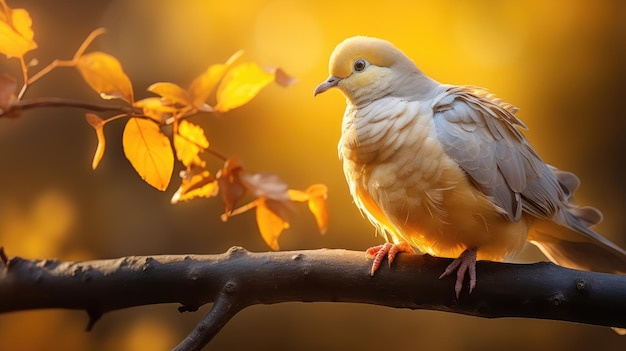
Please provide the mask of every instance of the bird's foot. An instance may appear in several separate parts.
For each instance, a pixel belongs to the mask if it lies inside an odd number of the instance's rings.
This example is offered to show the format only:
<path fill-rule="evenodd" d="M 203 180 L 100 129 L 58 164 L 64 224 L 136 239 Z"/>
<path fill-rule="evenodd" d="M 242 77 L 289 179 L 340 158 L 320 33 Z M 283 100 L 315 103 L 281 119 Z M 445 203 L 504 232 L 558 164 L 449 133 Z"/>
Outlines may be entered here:
<path fill-rule="evenodd" d="M 452 262 L 439 277 L 440 279 L 449 275 L 457 269 L 455 288 L 456 297 L 459 298 L 460 293 L 465 275 L 466 271 L 470 279 L 469 291 L 470 295 L 476 285 L 476 262 L 477 254 L 475 249 L 466 249 L 461 255 Z"/>
<path fill-rule="evenodd" d="M 373 256 L 374 258 L 370 273 L 370 276 L 373 276 L 380 266 L 386 255 L 388 262 L 390 267 L 396 255 L 401 252 L 413 253 L 413 251 L 407 242 L 403 241 L 397 244 L 387 243 L 380 245 L 372 247 L 366 250 L 366 254 L 369 256 Z"/>

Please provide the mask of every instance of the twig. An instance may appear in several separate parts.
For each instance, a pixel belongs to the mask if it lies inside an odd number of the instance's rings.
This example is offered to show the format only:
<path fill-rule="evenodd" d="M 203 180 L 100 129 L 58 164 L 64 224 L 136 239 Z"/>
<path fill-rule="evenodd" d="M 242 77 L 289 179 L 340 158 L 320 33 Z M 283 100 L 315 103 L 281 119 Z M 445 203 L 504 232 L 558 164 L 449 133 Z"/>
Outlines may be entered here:
<path fill-rule="evenodd" d="M 8 263 L 8 257 L 5 252 L 4 249 L 4 247 L 0 247 L 0 261 L 2 262 L 3 266 L 6 266 Z"/>
<path fill-rule="evenodd" d="M 478 284 L 470 296 L 465 285 L 459 299 L 455 298 L 453 278 L 437 279 L 452 260 L 428 256 L 400 254 L 391 269 L 385 265 L 371 278 L 369 274 L 371 262 L 363 252 L 325 249 L 303 251 L 251 253 L 241 248 L 233 248 L 221 255 L 205 255 L 134 257 L 80 262 L 63 262 L 48 260 L 28 260 L 13 256 L 0 271 L 0 313 L 32 309 L 51 308 L 80 309 L 88 311 L 91 325 L 102 315 L 113 310 L 142 305 L 177 302 L 181 304 L 180 311 L 194 311 L 206 303 L 215 302 L 214 308 L 178 348 L 196 350 L 209 341 L 234 314 L 248 306 L 298 301 L 317 302 L 348 302 L 372 304 L 400 308 L 437 310 L 488 318 L 517 317 L 559 320 L 606 326 L 626 327 L 626 276 L 579 271 L 560 267 L 550 263 L 512 264 L 481 261 L 477 263 Z"/>
<path fill-rule="evenodd" d="M 231 295 L 235 291 L 227 291 L 234 289 L 232 284 L 225 287 L 226 292 L 217 296 L 215 301 L 210 311 L 196 326 L 193 331 L 186 336 L 172 351 L 195 351 L 200 350 L 209 343 L 212 339 L 232 317 L 240 311 L 241 307 Z"/>

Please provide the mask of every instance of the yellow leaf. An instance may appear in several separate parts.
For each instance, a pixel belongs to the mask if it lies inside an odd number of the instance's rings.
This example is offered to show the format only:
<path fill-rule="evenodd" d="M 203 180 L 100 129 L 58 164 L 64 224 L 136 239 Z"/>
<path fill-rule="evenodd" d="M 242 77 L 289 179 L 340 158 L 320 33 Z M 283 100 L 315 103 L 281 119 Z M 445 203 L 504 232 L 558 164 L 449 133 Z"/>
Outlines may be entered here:
<path fill-rule="evenodd" d="M 124 72 L 118 60 L 114 57 L 108 54 L 101 52 L 92 52 L 79 57 L 76 63 L 77 68 L 86 82 L 104 99 L 112 99 L 116 98 L 121 99 L 131 104 L 133 103 L 133 98 L 132 85 L 129 78 Z"/>
<path fill-rule="evenodd" d="M 151 120 L 134 117 L 128 120 L 123 133 L 123 146 L 125 155 L 140 176 L 149 184 L 159 190 L 164 191 L 167 187 L 170 181 L 173 169 L 174 161 L 174 157 L 169 139 L 161 132 L 158 125 Z"/>
<path fill-rule="evenodd" d="M 186 120 L 182 120 L 178 125 L 177 132 L 173 138 L 177 157 L 184 165 L 188 167 L 192 165 L 204 166 L 204 162 L 200 158 L 198 154 L 209 146 L 208 140 L 206 138 L 202 128 Z"/>
<path fill-rule="evenodd" d="M 141 108 L 145 116 L 149 117 L 158 123 L 161 124 L 165 122 L 167 118 L 171 117 L 177 110 L 177 109 L 169 105 L 168 102 L 161 98 L 155 97 L 148 97 L 135 102 L 133 105 L 135 107 Z"/>
<path fill-rule="evenodd" d="M 185 105 L 190 105 L 191 101 L 187 92 L 182 88 L 176 84 L 168 82 L 158 82 L 151 85 L 147 90 L 164 98 L 170 101 L 175 104 Z"/>
<path fill-rule="evenodd" d="M 92 113 L 87 113 L 86 118 L 87 122 L 95 129 L 97 137 L 98 143 L 96 151 L 93 158 L 92 167 L 95 170 L 103 156 L 105 150 L 105 146 L 106 142 L 103 130 L 104 122 L 99 116 Z"/>
<path fill-rule="evenodd" d="M 211 175 L 209 171 L 205 170 L 201 170 L 197 172 L 191 171 L 190 172 L 184 171 L 182 173 L 182 181 L 181 185 L 171 199 L 171 203 L 175 204 L 182 201 L 186 201 L 198 197 L 203 197 L 208 198 L 216 196 L 218 194 L 219 188 L 216 178 Z"/>
<path fill-rule="evenodd" d="M 203 73 L 192 81 L 188 89 L 190 98 L 192 103 L 196 108 L 200 108 L 205 102 L 213 91 L 226 72 L 226 71 L 234 61 L 242 55 L 242 51 L 238 51 L 229 58 L 225 64 L 216 64 L 212 65 Z"/>
<path fill-rule="evenodd" d="M 309 187 L 306 192 L 309 196 L 308 206 L 310 210 L 314 216 L 319 229 L 322 234 L 325 234 L 328 228 L 328 210 L 326 201 L 327 197 L 327 187 L 322 184 L 316 184 Z"/>
<path fill-rule="evenodd" d="M 267 200 L 260 196 L 256 209 L 256 218 L 258 227 L 262 237 L 268 246 L 273 250 L 279 250 L 278 240 L 283 230 L 289 227 L 289 223 L 282 218 L 267 206 Z"/>
<path fill-rule="evenodd" d="M 305 192 L 299 190 L 289 189 L 287 192 L 288 195 L 290 200 L 293 201 L 300 202 L 304 202 L 309 200 L 309 195 Z"/>
<path fill-rule="evenodd" d="M 10 57 L 17 57 L 21 58 L 29 51 L 37 48 L 37 44 L 33 41 L 34 33 L 31 28 L 32 21 L 28 12 L 23 9 L 16 9 L 12 10 L 4 4 L 4 12 L 0 19 L 0 52 Z"/>
<path fill-rule="evenodd" d="M 244 63 L 230 69 L 220 84 L 217 93 L 217 104 L 215 108 L 218 111 L 225 112 L 243 105 L 248 102 L 258 94 L 258 92 L 274 80 L 274 75 L 266 71 L 255 63 Z"/>

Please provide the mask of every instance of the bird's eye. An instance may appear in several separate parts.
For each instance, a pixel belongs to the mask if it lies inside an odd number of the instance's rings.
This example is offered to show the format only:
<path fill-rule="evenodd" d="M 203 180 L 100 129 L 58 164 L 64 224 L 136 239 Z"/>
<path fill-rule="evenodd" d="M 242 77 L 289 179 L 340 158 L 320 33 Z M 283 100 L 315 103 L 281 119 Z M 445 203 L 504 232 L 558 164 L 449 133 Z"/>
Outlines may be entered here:
<path fill-rule="evenodd" d="M 364 71 L 367 66 L 367 62 L 363 59 L 359 59 L 355 61 L 353 65 L 354 71 L 359 72 Z"/>

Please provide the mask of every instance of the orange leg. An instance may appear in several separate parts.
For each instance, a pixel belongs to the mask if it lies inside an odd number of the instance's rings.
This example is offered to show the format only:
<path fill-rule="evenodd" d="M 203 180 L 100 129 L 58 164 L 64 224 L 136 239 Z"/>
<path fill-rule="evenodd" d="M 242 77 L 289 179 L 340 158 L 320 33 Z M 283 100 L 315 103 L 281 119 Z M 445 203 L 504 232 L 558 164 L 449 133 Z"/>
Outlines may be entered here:
<path fill-rule="evenodd" d="M 466 271 L 469 276 L 470 280 L 469 293 L 471 294 L 476 285 L 476 249 L 467 249 L 448 266 L 438 279 L 440 279 L 449 275 L 454 271 L 457 270 L 455 288 L 456 297 L 459 297 Z"/>
<path fill-rule="evenodd" d="M 367 249 L 366 254 L 369 256 L 373 256 L 374 258 L 370 273 L 372 277 L 380 266 L 386 255 L 388 262 L 389 266 L 390 266 L 398 253 L 402 252 L 413 253 L 413 251 L 409 245 L 409 244 L 403 241 L 397 244 L 387 243 L 373 247 Z"/>

